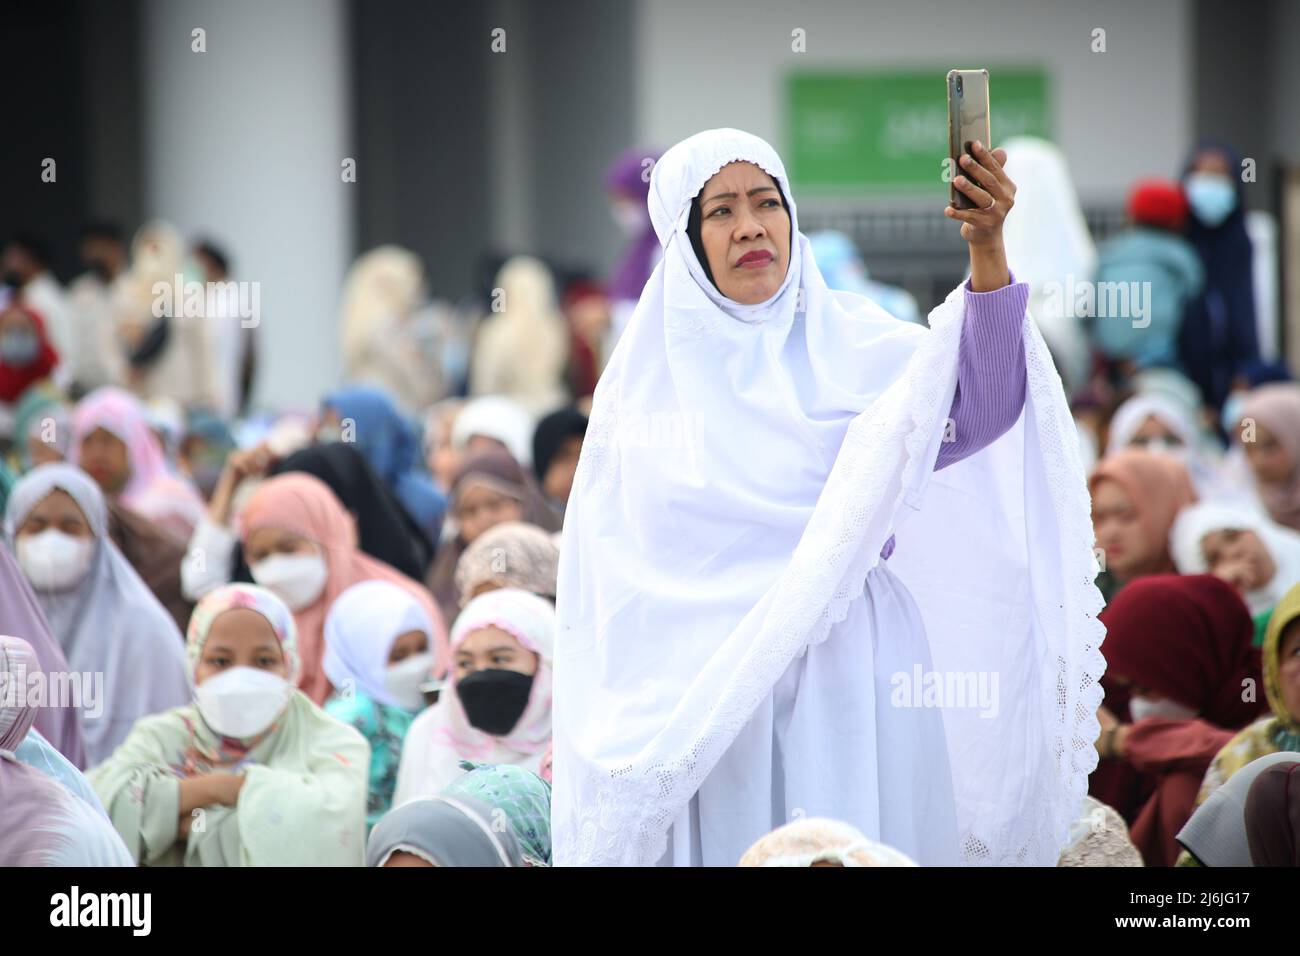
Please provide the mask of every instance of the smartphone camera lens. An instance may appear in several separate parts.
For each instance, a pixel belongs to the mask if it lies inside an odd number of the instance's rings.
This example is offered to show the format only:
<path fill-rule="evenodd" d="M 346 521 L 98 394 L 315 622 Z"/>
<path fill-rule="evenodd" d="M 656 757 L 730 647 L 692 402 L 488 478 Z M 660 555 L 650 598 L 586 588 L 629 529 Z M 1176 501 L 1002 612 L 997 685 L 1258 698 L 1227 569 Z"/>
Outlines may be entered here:
<path fill-rule="evenodd" d="M 962 78 L 959 74 L 955 79 L 955 85 L 956 91 L 959 96 L 963 94 L 963 83 Z"/>

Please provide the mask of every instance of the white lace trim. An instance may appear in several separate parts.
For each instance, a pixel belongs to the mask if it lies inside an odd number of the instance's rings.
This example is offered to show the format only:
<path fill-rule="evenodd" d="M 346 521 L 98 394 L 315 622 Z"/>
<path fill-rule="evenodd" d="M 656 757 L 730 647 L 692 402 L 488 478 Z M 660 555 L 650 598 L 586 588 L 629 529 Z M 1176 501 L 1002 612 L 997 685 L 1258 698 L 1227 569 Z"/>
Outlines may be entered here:
<path fill-rule="evenodd" d="M 651 865 L 664 854 L 668 828 L 789 665 L 807 647 L 824 641 L 861 593 L 889 530 L 871 517 L 899 510 L 903 492 L 888 493 L 890 482 L 901 474 L 903 490 L 915 487 L 919 468 L 932 466 L 926 455 L 941 418 L 946 385 L 954 374 L 965 293 L 960 286 L 930 316 L 931 329 L 898 382 L 851 424 L 818 504 L 788 567 L 775 584 L 776 595 L 750 649 L 707 714 L 698 714 L 700 731 L 690 748 L 674 760 L 650 765 L 627 764 L 604 773 L 587 770 L 578 792 L 596 794 L 595 802 L 576 807 L 573 819 L 556 819 L 556 840 L 572 847 L 571 859 L 590 865 Z M 1100 730 L 1095 714 L 1103 696 L 1098 680 L 1105 666 L 1099 648 L 1104 630 L 1097 618 L 1104 601 L 1093 583 L 1096 571 L 1090 505 L 1073 422 L 1066 407 L 1061 384 L 1033 320 L 1026 320 L 1027 398 L 1042 453 L 1042 467 L 1060 534 L 1061 604 L 1044 628 L 1052 667 L 1043 682 L 1044 712 L 1054 716 L 1047 734 L 1056 776 L 1039 782 L 1031 821 L 1017 817 L 1016 834 L 961 832 L 962 859 L 969 864 L 1053 864 L 1066 844 L 1097 758 L 1093 742 Z M 620 362 L 615 375 L 599 383 L 603 392 L 588 430 L 576 485 L 596 494 L 617 493 Z"/>

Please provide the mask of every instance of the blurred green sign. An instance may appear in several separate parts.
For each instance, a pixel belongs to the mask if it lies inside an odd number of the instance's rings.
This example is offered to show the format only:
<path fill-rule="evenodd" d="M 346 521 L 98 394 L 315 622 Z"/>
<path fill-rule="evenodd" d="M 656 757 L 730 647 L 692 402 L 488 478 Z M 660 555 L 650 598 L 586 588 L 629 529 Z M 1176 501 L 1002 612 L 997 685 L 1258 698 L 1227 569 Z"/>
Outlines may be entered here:
<path fill-rule="evenodd" d="M 946 75 L 950 67 L 861 72 L 797 72 L 787 76 L 786 149 L 792 180 L 799 188 L 947 190 L 940 173 L 947 150 Z M 1025 134 L 1053 138 L 1047 72 L 1038 68 L 1001 68 L 990 66 L 991 137 L 995 146 L 1015 135 Z"/>

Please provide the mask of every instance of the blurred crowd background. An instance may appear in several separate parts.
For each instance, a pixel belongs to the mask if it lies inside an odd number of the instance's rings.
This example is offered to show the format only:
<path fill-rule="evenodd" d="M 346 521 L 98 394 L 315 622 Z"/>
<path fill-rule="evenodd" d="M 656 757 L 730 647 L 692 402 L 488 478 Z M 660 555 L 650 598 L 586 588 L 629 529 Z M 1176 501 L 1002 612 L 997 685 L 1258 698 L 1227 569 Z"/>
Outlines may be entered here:
<path fill-rule="evenodd" d="M 1092 828 L 1074 835 L 1078 846 L 1116 826 L 1125 861 L 1211 863 L 1179 834 L 1196 808 L 1255 757 L 1300 748 L 1300 478 L 1300 137 L 1292 91 L 1300 87 L 1300 5 L 1280 0 L 1118 0 L 1047 7 L 1027 0 L 914 3 L 638 0 L 434 4 L 403 0 L 68 1 L 9 8 L 3 13 L 10 131 L 0 158 L 0 484 L 14 592 L 31 587 L 72 669 L 129 671 L 160 688 L 156 700 L 122 700 L 120 718 L 62 750 L 79 767 L 107 761 L 141 717 L 188 701 L 180 631 L 207 640 L 194 602 L 239 606 L 230 583 L 254 580 L 282 598 L 296 619 L 299 689 L 363 732 L 371 748 L 366 823 L 373 826 L 399 795 L 439 793 L 468 758 L 543 770 L 549 735 L 549 657 L 555 622 L 523 598 L 553 598 L 557 540 L 596 382 L 660 253 L 645 207 L 649 171 L 662 149 L 703 128 L 734 125 L 770 140 L 787 160 L 804 230 L 830 286 L 869 295 L 902 321 L 919 322 L 965 276 L 967 248 L 946 218 L 944 74 L 953 67 L 990 69 L 993 136 L 1020 191 L 1005 230 L 1009 262 L 1054 357 L 1075 416 L 1094 507 L 1109 660 Z M 458 708 L 450 726 L 420 725 L 421 757 L 403 760 L 404 738 L 473 638 L 501 625 L 530 682 L 510 722 Z M 175 862 L 176 847 L 141 851 L 143 826 L 113 802 L 133 778 L 116 764 L 91 779 L 136 860 Z M 149 606 L 178 657 L 166 678 L 118 648 Z M 70 536 L 112 541 L 113 566 L 19 544 L 65 524 Z M 466 618 L 475 598 L 501 587 L 513 598 Z M 384 606 L 404 609 L 372 636 L 366 624 Z M 397 589 L 350 600 L 341 596 L 369 581 Z M 383 676 L 411 655 L 395 692 Z M 370 696 L 337 698 L 347 681 Z M 479 670 L 512 670 L 487 655 Z M 205 858 L 230 863 L 239 846 Z"/>

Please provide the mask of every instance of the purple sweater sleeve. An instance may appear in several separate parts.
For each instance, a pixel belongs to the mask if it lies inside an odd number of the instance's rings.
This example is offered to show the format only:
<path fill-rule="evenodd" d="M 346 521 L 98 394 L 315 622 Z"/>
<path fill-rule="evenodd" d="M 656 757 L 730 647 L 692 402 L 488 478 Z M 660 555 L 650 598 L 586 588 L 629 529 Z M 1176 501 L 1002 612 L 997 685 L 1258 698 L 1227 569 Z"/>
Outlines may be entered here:
<path fill-rule="evenodd" d="M 1016 282 L 1012 273 L 1010 284 L 998 290 L 980 293 L 971 290 L 969 278 L 965 285 L 965 318 L 959 344 L 957 387 L 949 414 L 952 424 L 953 440 L 942 443 L 935 466 L 936 471 L 970 456 L 990 444 L 1014 425 L 1022 410 L 1026 392 L 1026 368 L 1022 329 L 1029 293 L 1028 283 Z M 882 548 L 881 557 L 887 559 L 893 551 L 895 539 L 891 536 Z"/>

